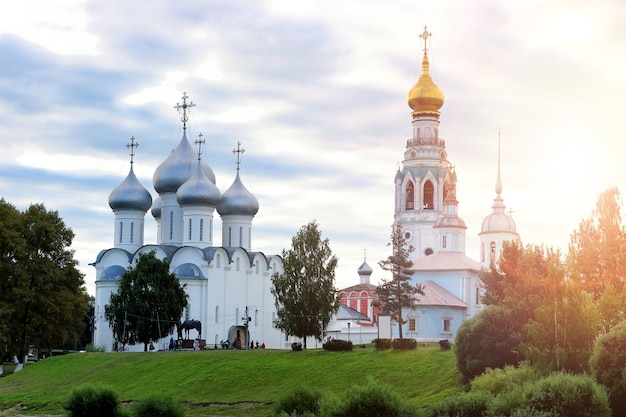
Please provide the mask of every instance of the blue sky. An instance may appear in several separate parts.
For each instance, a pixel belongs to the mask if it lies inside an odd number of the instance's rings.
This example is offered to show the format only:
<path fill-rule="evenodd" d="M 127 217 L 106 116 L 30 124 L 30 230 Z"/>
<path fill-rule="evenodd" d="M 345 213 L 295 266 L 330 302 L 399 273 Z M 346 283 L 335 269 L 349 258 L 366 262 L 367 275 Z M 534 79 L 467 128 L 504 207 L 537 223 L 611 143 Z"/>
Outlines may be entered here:
<path fill-rule="evenodd" d="M 192 140 L 200 131 L 206 141 L 203 157 L 213 169 L 222 193 L 236 176 L 233 150 L 240 140 L 245 149 L 240 172 L 245 186 L 260 200 L 260 210 L 253 223 L 253 250 L 279 254 L 302 225 L 316 219 L 338 258 L 337 287 L 358 284 L 357 270 L 367 249 L 367 261 L 374 269 L 374 284 L 384 276 L 376 263 L 390 254 L 387 245 L 393 219 L 393 180 L 412 126 L 406 95 L 419 77 L 422 43 L 418 36 L 425 24 L 433 34 L 429 46 L 431 76 L 447 97 L 441 112 L 440 136 L 446 140 L 448 159 L 457 167 L 459 213 L 468 226 L 466 255 L 478 260 L 478 235 L 483 218 L 490 213 L 495 192 L 498 128 L 501 132 L 503 197 L 513 214 L 524 243 L 541 243 L 566 250 L 571 231 L 593 210 L 598 194 L 614 185 L 626 193 L 624 98 L 626 94 L 626 3 L 617 0 L 579 1 L 383 1 L 139 1 L 25 0 L 0 4 L 0 196 L 23 210 L 31 203 L 44 203 L 49 210 L 56 210 L 76 234 L 73 246 L 89 291 L 93 293 L 95 272 L 89 265 L 101 249 L 113 246 L 113 215 L 108 205 L 108 195 L 125 177 L 130 166 L 126 144 L 132 135 L 138 140 L 134 168 L 142 184 L 154 194 L 151 174 L 181 139 L 182 127 L 174 106 L 186 91 L 194 103 L 187 130 Z M 146 242 L 155 242 L 156 226 L 150 214 L 146 218 Z"/>

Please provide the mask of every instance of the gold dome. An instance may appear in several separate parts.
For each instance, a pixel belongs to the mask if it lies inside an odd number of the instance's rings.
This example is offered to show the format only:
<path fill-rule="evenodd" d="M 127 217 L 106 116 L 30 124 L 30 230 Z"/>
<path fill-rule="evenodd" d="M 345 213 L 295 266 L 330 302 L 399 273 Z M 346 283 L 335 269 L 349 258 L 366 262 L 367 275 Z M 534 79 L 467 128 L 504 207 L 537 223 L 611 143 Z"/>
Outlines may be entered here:
<path fill-rule="evenodd" d="M 408 94 L 408 105 L 413 111 L 413 115 L 424 114 L 439 114 L 439 110 L 442 106 L 444 102 L 444 94 L 433 81 L 429 73 L 429 61 L 425 52 L 422 62 L 422 72 L 418 81 Z"/>

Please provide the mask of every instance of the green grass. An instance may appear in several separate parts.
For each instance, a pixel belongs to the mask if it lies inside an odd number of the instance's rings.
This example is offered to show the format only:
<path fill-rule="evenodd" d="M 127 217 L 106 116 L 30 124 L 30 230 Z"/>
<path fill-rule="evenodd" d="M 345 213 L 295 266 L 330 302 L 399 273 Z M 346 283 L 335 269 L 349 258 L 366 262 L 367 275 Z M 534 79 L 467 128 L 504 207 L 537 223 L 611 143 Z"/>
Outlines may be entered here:
<path fill-rule="evenodd" d="M 85 383 L 98 383 L 110 386 L 119 394 L 119 399 L 126 405 L 147 395 L 155 393 L 169 396 L 182 403 L 188 416 L 266 416 L 270 414 L 272 404 L 287 391 L 297 386 L 313 386 L 324 392 L 341 393 L 352 385 L 362 385 L 371 380 L 390 385 L 402 397 L 419 407 L 428 405 L 462 389 L 461 377 L 455 366 L 455 357 L 452 350 L 440 350 L 438 344 L 409 351 L 362 349 L 358 348 L 351 352 L 329 352 L 318 349 L 310 349 L 302 352 L 267 350 L 240 351 L 224 350 L 193 352 L 117 353 L 81 353 L 49 358 L 28 366 L 19 372 L 0 379 L 0 409 L 21 408 L 23 414 L 43 414 L 66 415 L 61 405 L 73 388 Z"/>

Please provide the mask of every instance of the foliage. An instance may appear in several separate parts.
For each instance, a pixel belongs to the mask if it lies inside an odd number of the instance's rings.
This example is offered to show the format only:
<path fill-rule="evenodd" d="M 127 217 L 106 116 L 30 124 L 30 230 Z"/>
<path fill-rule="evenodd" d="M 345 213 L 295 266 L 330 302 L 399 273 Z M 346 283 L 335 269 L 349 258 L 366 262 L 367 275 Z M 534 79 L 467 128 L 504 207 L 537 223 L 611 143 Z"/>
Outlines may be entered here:
<path fill-rule="evenodd" d="M 599 336 L 596 340 L 594 347 L 593 353 L 590 359 L 590 366 L 592 374 L 597 381 L 607 388 L 612 408 L 616 410 L 626 410 L 626 321 L 623 321 L 607 333 Z"/>
<path fill-rule="evenodd" d="M 0 285 L 0 357 L 17 355 L 21 362 L 26 355 L 30 346 L 35 347 L 40 354 L 47 354 L 52 348 L 61 347 L 69 338 L 78 340 L 85 326 L 82 320 L 87 308 L 88 296 L 84 287 L 84 280 L 73 257 L 74 253 L 70 248 L 74 235 L 73 231 L 65 225 L 56 211 L 47 211 L 42 204 L 33 204 L 23 213 L 1 198 L 0 203 Z"/>
<path fill-rule="evenodd" d="M 339 339 L 333 339 L 323 344 L 323 349 L 329 351 L 352 351 L 353 345 L 351 341 L 347 341 Z"/>
<path fill-rule="evenodd" d="M 101 345 L 97 345 L 89 344 L 87 346 L 86 344 L 85 351 L 88 352 L 92 352 L 90 353 L 97 352 L 106 352 L 106 346 Z"/>
<path fill-rule="evenodd" d="M 117 292 L 111 295 L 109 304 L 105 309 L 105 316 L 117 340 L 130 344 L 143 343 L 145 351 L 150 340 L 156 340 L 165 335 L 171 333 L 181 317 L 183 310 L 188 304 L 187 295 L 174 274 L 170 272 L 170 265 L 167 259 L 159 260 L 153 251 L 149 253 L 140 253 L 134 268 L 129 268 L 123 275 Z"/>
<path fill-rule="evenodd" d="M 63 407 L 69 411 L 69 415 L 73 417 L 106 417 L 119 416 L 120 412 L 118 396 L 111 388 L 100 385 L 85 384 L 73 389 Z"/>
<path fill-rule="evenodd" d="M 381 384 L 392 385 L 400 397 L 410 402 L 416 407 L 426 406 L 463 390 L 460 375 L 455 367 L 455 358 L 452 351 L 442 351 L 435 344 L 411 351 L 376 350 L 372 347 L 345 353 L 311 349 L 296 353 L 289 350 L 258 349 L 236 352 L 227 349 L 203 350 L 191 354 L 187 352 L 158 352 L 150 354 L 139 354 L 130 352 L 112 353 L 79 353 L 49 358 L 25 367 L 23 371 L 0 378 L 0 410 L 26 407 L 29 415 L 63 415 L 62 405 L 72 387 L 84 383 L 101 383 L 115 388 L 123 405 L 132 403 L 154 392 L 166 394 L 180 402 L 188 416 L 234 416 L 265 417 L 272 413 L 272 405 L 291 389 L 309 383 L 325 393 L 343 394 L 350 384 L 366 384 L 371 377 Z M 410 374 L 410 384 L 397 382 L 406 380 Z"/>
<path fill-rule="evenodd" d="M 504 394 L 518 389 L 525 384 L 529 383 L 532 384 L 542 378 L 542 374 L 534 367 L 525 362 L 516 367 L 508 365 L 500 369 L 488 369 L 482 374 L 473 379 L 470 384 L 471 391 L 484 391 L 494 395 Z"/>
<path fill-rule="evenodd" d="M 320 408 L 320 416 L 325 417 L 350 417 L 354 416 L 365 417 L 377 417 L 381 416 L 392 417 L 408 417 L 417 415 L 415 409 L 408 404 L 395 392 L 387 385 L 371 382 L 364 386 L 360 386 L 356 385 L 347 390 L 340 402 L 332 402 L 322 401 Z"/>
<path fill-rule="evenodd" d="M 276 403 L 274 409 L 277 415 L 283 413 L 290 416 L 301 416 L 306 413 L 317 415 L 319 411 L 319 401 L 323 396 L 322 392 L 317 389 L 306 387 L 299 387 L 291 390 L 279 399 Z"/>
<path fill-rule="evenodd" d="M 433 405 L 428 414 L 428 417 L 482 417 L 486 415 L 493 397 L 489 393 L 482 391 L 477 392 L 463 393 L 452 397 Z"/>
<path fill-rule="evenodd" d="M 523 337 L 521 324 L 517 321 L 517 317 L 507 308 L 495 305 L 486 307 L 473 317 L 462 323 L 458 330 L 453 348 L 457 358 L 457 367 L 466 379 L 470 380 L 483 372 L 488 368 L 500 368 L 506 365 L 515 365 L 521 360 L 518 350 Z"/>
<path fill-rule="evenodd" d="M 570 238 L 568 262 L 572 279 L 581 283 L 583 289 L 593 294 L 594 298 L 598 298 L 604 290 L 606 285 L 610 283 L 618 293 L 623 293 L 624 287 L 626 264 L 626 253 L 623 249 L 626 245 L 626 230 L 622 222 L 622 201 L 618 188 L 611 188 L 600 194 L 590 217 L 582 220 L 577 230 L 573 232 Z"/>
<path fill-rule="evenodd" d="M 417 341 L 414 339 L 403 339 L 397 338 L 392 341 L 392 345 L 393 349 L 404 350 L 409 350 L 416 349 L 417 345 Z"/>
<path fill-rule="evenodd" d="M 391 279 L 382 278 L 382 282 L 377 288 L 377 293 L 378 301 L 373 304 L 383 309 L 383 311 L 390 313 L 392 320 L 398 323 L 399 329 L 399 338 L 403 338 L 403 325 L 407 322 L 403 318 L 402 310 L 412 306 L 416 294 L 424 294 L 421 285 L 412 286 L 410 280 L 414 272 L 412 268 L 413 263 L 410 258 L 410 254 L 414 251 L 413 245 L 408 245 L 402 231 L 400 224 L 392 225 L 392 231 L 388 245 L 392 247 L 392 254 L 385 260 L 379 261 L 379 266 L 385 271 L 391 272 Z"/>
<path fill-rule="evenodd" d="M 327 326 L 339 307 L 339 302 L 334 284 L 338 260 L 332 252 L 327 238 L 323 239 L 317 224 L 314 220 L 301 228 L 292 239 L 292 248 L 282 252 L 284 272 L 272 275 L 272 286 L 271 291 L 275 298 L 277 314 L 274 324 L 288 335 L 303 338 L 305 349 L 307 337 L 312 336 L 321 341 L 323 337 L 323 329 Z"/>
<path fill-rule="evenodd" d="M 148 395 L 150 396 L 145 397 L 135 404 L 132 407 L 134 417 L 184 417 L 184 409 L 170 397 L 154 394 Z"/>

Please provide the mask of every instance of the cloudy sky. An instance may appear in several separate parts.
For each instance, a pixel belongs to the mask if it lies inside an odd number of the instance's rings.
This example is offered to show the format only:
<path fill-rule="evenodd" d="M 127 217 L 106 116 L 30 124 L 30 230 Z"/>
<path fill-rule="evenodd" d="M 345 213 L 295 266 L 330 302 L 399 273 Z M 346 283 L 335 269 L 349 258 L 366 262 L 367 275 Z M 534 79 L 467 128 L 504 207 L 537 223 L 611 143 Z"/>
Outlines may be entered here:
<path fill-rule="evenodd" d="M 405 97 L 419 77 L 422 45 L 419 35 L 426 24 L 433 35 L 428 46 L 433 79 L 444 92 L 440 131 L 458 175 L 459 214 L 467 224 L 467 255 L 478 260 L 478 235 L 483 218 L 491 212 L 496 176 L 498 129 L 501 133 L 503 196 L 515 219 L 523 241 L 566 249 L 570 234 L 592 211 L 599 193 L 615 185 L 626 194 L 626 124 L 624 120 L 626 89 L 626 2 L 619 0 L 578 1 L 500 0 L 451 1 L 285 0 L 264 1 L 160 0 L 145 1 L 24 0 L 0 4 L 0 196 L 21 209 L 38 202 L 57 212 L 76 233 L 73 248 L 90 293 L 94 291 L 95 271 L 89 265 L 101 249 L 113 247 L 113 215 L 108 205 L 108 195 L 126 176 L 130 165 L 126 145 L 132 135 L 140 144 L 135 156 L 135 173 L 155 197 L 151 174 L 181 139 L 182 127 L 174 106 L 186 91 L 195 104 L 187 128 L 192 141 L 200 131 L 207 142 L 203 157 L 215 171 L 219 189 L 225 192 L 235 177 L 235 161 L 232 151 L 240 140 L 245 150 L 241 167 L 242 181 L 261 203 L 253 225 L 253 249 L 273 255 L 290 246 L 290 239 L 301 226 L 315 219 L 339 260 L 337 287 L 358 284 L 357 270 L 366 251 L 375 284 L 384 274 L 376 264 L 389 255 L 388 243 L 393 214 L 394 176 L 411 132 L 411 116 Z M 149 213 L 146 219 L 146 242 L 155 243 L 156 227 Z"/>

